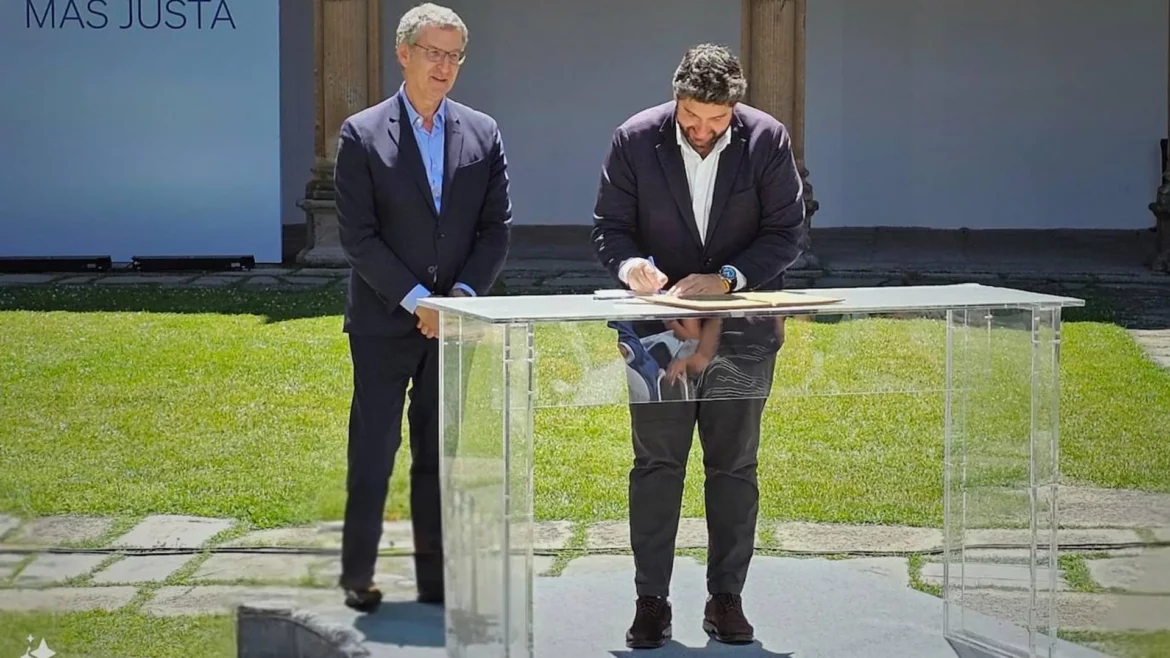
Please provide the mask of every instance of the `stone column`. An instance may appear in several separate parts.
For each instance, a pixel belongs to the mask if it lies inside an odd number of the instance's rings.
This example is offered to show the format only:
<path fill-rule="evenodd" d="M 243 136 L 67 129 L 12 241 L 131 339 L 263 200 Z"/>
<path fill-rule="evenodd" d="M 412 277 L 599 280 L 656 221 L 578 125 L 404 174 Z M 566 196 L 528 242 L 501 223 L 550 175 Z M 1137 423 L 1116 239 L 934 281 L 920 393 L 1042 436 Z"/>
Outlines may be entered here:
<path fill-rule="evenodd" d="M 794 153 L 804 186 L 806 220 L 809 224 L 819 205 L 814 199 L 804 155 L 805 77 L 805 22 L 808 0 L 742 0 L 742 29 L 741 42 L 742 58 L 748 78 L 748 103 L 773 115 L 790 130 Z M 806 241 L 804 254 L 795 265 L 795 269 L 819 267 L 819 263 Z"/>
<path fill-rule="evenodd" d="M 1154 252 L 1145 263 L 1155 271 L 1170 273 L 1170 167 L 1166 167 L 1163 173 L 1163 181 L 1161 186 L 1157 189 L 1155 201 L 1148 206 L 1154 215 L 1156 223 L 1156 247 Z M 1167 127 L 1167 137 L 1170 138 L 1170 114 L 1168 114 Z M 1170 78 L 1167 82 L 1168 96 L 1168 103 L 1170 103 Z M 1168 53 L 1168 65 L 1170 65 L 1170 53 Z M 1170 143 L 1168 143 L 1167 149 L 1170 150 Z M 1170 33 L 1170 25 L 1167 32 Z"/>
<path fill-rule="evenodd" d="M 381 0 L 313 0 L 316 92 L 315 165 L 303 199 L 298 205 L 306 211 L 307 243 L 296 259 L 301 263 L 317 266 L 345 266 L 346 262 L 339 241 L 333 178 L 333 172 L 340 126 L 347 117 L 382 100 Z"/>

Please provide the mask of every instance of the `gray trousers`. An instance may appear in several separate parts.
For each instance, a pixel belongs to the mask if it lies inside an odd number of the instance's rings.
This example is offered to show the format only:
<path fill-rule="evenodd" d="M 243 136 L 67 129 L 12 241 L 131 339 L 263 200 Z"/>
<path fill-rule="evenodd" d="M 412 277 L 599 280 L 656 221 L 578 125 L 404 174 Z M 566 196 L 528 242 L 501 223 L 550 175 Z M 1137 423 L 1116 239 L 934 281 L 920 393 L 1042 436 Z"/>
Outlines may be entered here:
<path fill-rule="evenodd" d="M 742 360 L 732 368 L 740 378 L 747 373 L 757 382 L 767 382 L 755 391 L 743 391 L 738 398 L 725 392 L 730 378 L 723 381 L 721 394 L 710 394 L 720 386 L 702 388 L 697 401 L 643 403 L 630 405 L 634 461 L 629 477 L 629 523 L 636 570 L 635 581 L 637 595 L 668 596 L 671 577 L 687 460 L 696 426 L 703 451 L 705 499 L 708 539 L 707 587 L 710 593 L 741 594 L 753 553 L 758 509 L 757 461 L 761 419 L 775 364 L 775 351 L 766 355 Z"/>

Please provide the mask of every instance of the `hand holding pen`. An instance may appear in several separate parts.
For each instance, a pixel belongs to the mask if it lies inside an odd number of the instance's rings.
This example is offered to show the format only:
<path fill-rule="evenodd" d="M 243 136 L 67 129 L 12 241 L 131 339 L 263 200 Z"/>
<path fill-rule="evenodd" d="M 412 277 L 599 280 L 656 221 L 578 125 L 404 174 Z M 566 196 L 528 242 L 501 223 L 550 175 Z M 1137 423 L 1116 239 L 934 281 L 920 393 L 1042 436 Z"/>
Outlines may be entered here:
<path fill-rule="evenodd" d="M 641 295 L 659 293 L 668 280 L 667 276 L 656 267 L 653 257 L 647 259 L 638 259 L 632 263 L 627 273 L 627 283 L 634 292 Z"/>

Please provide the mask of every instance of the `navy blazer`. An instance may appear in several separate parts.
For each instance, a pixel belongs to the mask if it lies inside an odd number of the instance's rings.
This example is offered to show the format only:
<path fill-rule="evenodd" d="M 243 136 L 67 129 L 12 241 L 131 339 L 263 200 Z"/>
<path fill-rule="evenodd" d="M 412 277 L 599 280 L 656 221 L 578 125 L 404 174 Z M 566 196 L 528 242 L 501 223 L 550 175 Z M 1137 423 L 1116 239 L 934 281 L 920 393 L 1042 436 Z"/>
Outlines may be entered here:
<path fill-rule="evenodd" d="M 741 103 L 736 105 L 730 125 L 730 140 L 720 156 L 705 240 L 700 240 L 675 124 L 675 101 L 640 111 L 616 129 L 604 164 L 594 212 L 593 247 L 601 263 L 616 278 L 621 263 L 630 257 L 653 257 L 656 265 L 669 279 L 667 287 L 693 273 L 717 273 L 722 266 L 730 264 L 742 272 L 749 290 L 782 290 L 784 272 L 798 259 L 806 226 L 802 187 L 787 129 L 770 115 Z"/>
<path fill-rule="evenodd" d="M 501 271 L 509 249 L 512 212 L 505 155 L 496 121 L 488 115 L 447 98 L 445 133 L 444 181 L 440 214 L 435 212 L 425 168 L 400 92 L 350 117 L 341 126 L 334 178 L 341 245 L 352 267 L 343 330 L 352 334 L 403 336 L 417 330 L 417 319 L 399 303 L 420 282 L 434 294 L 446 295 L 456 283 L 465 283 L 479 295 L 487 294 Z"/>

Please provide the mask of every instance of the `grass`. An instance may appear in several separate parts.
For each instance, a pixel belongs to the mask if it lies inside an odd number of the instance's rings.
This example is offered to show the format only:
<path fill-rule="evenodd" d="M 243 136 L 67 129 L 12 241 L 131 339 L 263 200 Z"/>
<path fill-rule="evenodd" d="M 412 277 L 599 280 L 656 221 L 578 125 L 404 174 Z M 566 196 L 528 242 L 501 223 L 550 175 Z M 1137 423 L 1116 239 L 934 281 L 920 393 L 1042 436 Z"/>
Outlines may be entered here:
<path fill-rule="evenodd" d="M 339 316 L 344 299 L 340 291 L 295 292 L 169 289 L 76 289 L 33 287 L 0 289 L 0 470 L 0 512 L 26 516 L 73 513 L 127 516 L 168 513 L 237 518 L 259 528 L 341 518 L 344 503 L 345 441 L 351 379 L 348 348 Z M 764 423 L 759 462 L 762 519 L 940 525 L 942 521 L 943 326 L 936 322 L 873 319 L 838 323 L 790 322 Z M 536 515 L 543 519 L 624 519 L 630 458 L 628 414 L 612 333 L 599 325 L 542 326 L 535 337 L 542 357 L 535 382 L 540 407 L 533 418 Z M 1061 467 L 1068 480 L 1098 486 L 1170 491 L 1170 452 L 1165 450 L 1164 428 L 1170 425 L 1170 374 L 1156 367 L 1120 327 L 1088 321 L 1065 323 L 1061 357 Z M 1026 335 L 1000 329 L 1007 350 L 996 353 L 987 383 L 1004 411 L 967 419 L 964 449 L 986 459 L 980 475 L 988 487 L 1018 483 L 1018 458 L 1028 431 L 1027 364 L 1006 357 L 1027 347 Z M 689 460 L 683 514 L 703 515 L 702 454 L 696 440 Z M 409 450 L 400 451 L 386 517 L 406 518 Z M 487 439 L 480 448 L 493 453 L 501 417 L 481 413 L 465 423 L 466 440 Z M 468 409 L 488 409 L 500 392 L 482 388 L 468 399 Z M 481 370 L 499 363 L 483 344 L 473 363 Z M 582 382 L 594 388 L 583 400 Z"/>
<path fill-rule="evenodd" d="M 1106 653 L 1117 658 L 1163 658 L 1170 655 L 1170 631 L 1144 632 L 1105 632 L 1063 631 L 1058 634 L 1065 640 L 1090 647 Z"/>
<path fill-rule="evenodd" d="M 1074 591 L 1092 593 L 1101 591 L 1100 586 L 1093 580 L 1086 561 L 1091 557 L 1083 554 L 1063 554 L 1058 557 L 1059 567 L 1069 585 Z"/>
<path fill-rule="evenodd" d="M 71 658 L 120 658 L 126 656 L 137 658 L 229 658 L 236 655 L 235 619 L 229 615 L 207 616 L 159 617 L 138 612 L 125 610 L 113 612 L 40 612 L 32 613 L 0 612 L 0 656 L 22 656 L 28 647 L 27 636 L 34 636 L 34 650 L 43 638 L 56 655 Z"/>

